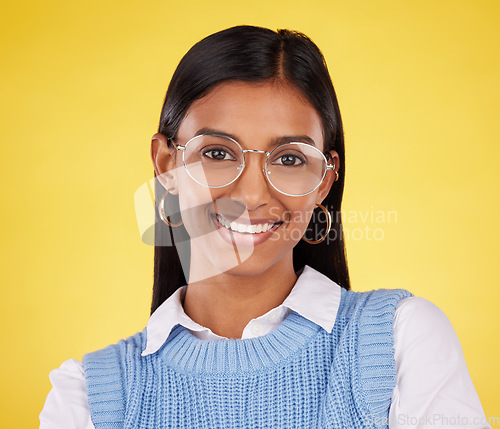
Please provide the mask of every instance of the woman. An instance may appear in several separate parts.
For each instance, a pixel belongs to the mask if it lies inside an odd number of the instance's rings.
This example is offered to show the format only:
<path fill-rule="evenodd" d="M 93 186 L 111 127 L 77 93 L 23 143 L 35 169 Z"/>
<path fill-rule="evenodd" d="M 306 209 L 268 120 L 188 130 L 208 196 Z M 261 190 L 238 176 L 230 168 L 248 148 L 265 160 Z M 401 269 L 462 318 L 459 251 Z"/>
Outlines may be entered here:
<path fill-rule="evenodd" d="M 107 348 L 85 355 L 82 363 L 71 359 L 50 374 L 53 386 L 40 417 L 42 428 L 149 428 L 330 427 L 334 428 L 383 427 L 447 426 L 458 414 L 467 427 L 486 427 L 483 411 L 468 372 L 458 340 L 446 316 L 431 303 L 404 290 L 382 290 L 360 293 L 350 291 L 340 213 L 345 171 L 343 130 L 337 99 L 322 54 L 310 39 L 296 32 L 241 26 L 215 33 L 199 42 L 184 56 L 174 74 L 163 105 L 158 133 L 152 137 L 151 153 L 156 179 L 155 197 L 158 219 L 155 230 L 155 262 L 152 313 L 146 329 Z"/>

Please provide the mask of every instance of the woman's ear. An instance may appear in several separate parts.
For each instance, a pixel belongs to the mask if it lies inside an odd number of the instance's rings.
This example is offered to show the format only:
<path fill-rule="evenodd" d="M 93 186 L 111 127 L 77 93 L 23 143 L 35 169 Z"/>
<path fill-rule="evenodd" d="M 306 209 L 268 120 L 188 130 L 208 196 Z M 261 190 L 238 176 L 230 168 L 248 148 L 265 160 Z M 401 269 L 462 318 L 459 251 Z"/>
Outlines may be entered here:
<path fill-rule="evenodd" d="M 340 160 L 339 156 L 337 152 L 333 150 L 330 150 L 331 160 L 327 163 L 335 165 L 334 170 L 328 170 L 323 181 L 319 187 L 317 198 L 317 204 L 321 204 L 328 194 L 331 188 L 336 180 L 337 176 L 340 166 Z"/>
<path fill-rule="evenodd" d="M 151 146 L 151 155 L 152 161 L 157 178 L 164 188 L 174 195 L 178 193 L 177 186 L 177 176 L 175 172 L 176 160 L 175 148 L 169 147 L 168 144 L 168 139 L 163 134 L 157 133 L 152 137 Z"/>

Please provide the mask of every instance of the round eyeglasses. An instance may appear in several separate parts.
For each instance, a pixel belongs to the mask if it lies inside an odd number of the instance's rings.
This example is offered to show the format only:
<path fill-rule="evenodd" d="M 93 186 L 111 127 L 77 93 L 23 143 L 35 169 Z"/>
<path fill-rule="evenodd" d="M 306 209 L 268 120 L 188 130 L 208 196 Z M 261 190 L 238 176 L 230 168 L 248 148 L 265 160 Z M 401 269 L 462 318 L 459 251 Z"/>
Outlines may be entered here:
<path fill-rule="evenodd" d="M 192 138 L 183 146 L 179 145 L 172 140 L 176 149 L 182 151 L 182 158 L 184 166 L 189 176 L 197 183 L 210 188 L 218 188 L 226 186 L 237 180 L 245 168 L 245 155 L 249 152 L 266 154 L 265 166 L 263 171 L 267 180 L 275 190 L 287 196 L 303 196 L 309 194 L 319 187 L 329 169 L 334 170 L 334 165 L 328 163 L 324 154 L 317 148 L 307 143 L 299 142 L 292 142 L 279 145 L 269 152 L 265 151 L 249 149 L 243 149 L 237 141 L 228 136 L 216 134 L 201 134 Z"/>

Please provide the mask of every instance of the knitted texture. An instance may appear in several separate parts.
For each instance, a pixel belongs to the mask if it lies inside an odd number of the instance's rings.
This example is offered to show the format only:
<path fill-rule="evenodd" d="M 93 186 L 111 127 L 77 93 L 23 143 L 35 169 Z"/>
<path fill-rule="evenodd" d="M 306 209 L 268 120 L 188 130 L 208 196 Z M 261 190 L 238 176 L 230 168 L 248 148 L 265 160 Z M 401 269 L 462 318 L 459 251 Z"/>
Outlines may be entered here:
<path fill-rule="evenodd" d="M 276 329 L 262 336 L 248 339 L 199 340 L 180 324 L 176 325 L 161 348 L 153 354 L 140 356 L 146 345 L 146 329 L 118 343 L 84 356 L 83 360 L 91 417 L 96 429 L 123 428 L 339 428 L 387 428 L 390 403 L 396 379 L 393 339 L 394 312 L 399 300 L 412 294 L 402 289 L 355 292 L 343 290 L 334 328 L 330 333 L 293 310 Z"/>

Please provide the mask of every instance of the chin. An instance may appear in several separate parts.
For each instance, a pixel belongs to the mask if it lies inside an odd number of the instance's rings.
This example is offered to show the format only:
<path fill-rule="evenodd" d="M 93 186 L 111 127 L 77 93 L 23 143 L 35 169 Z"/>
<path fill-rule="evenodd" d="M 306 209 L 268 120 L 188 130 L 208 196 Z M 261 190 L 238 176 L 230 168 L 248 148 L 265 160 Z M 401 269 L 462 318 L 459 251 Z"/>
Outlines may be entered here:
<path fill-rule="evenodd" d="M 258 259 L 256 258 L 250 258 L 250 260 L 245 261 L 238 265 L 226 271 L 225 270 L 225 274 L 237 277 L 253 277 L 258 276 L 264 272 L 269 268 L 268 264 L 263 264 L 262 261 L 252 261 L 252 259 Z"/>
<path fill-rule="evenodd" d="M 256 277 L 278 265 L 285 266 L 286 261 L 285 254 L 281 255 L 275 253 L 273 254 L 261 254 L 255 253 L 245 260 L 238 264 L 224 270 L 222 271 L 228 275 L 238 277 Z M 212 262 L 218 265 L 216 261 Z"/>
<path fill-rule="evenodd" d="M 234 246 L 225 242 L 216 230 L 210 233 L 197 238 L 191 241 L 191 262 L 197 270 L 193 274 L 193 281 L 204 280 L 219 275 L 223 273 L 230 276 L 239 277 L 256 277 L 276 266 L 280 265 L 284 267 L 287 265 L 287 259 L 293 260 L 293 246 L 288 245 L 274 241 L 274 245 L 270 245 L 267 249 L 265 245 L 261 246 Z M 273 244 L 271 240 L 268 244 Z"/>

